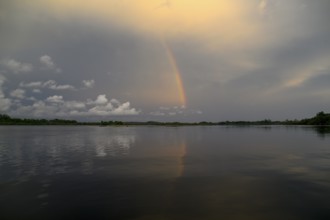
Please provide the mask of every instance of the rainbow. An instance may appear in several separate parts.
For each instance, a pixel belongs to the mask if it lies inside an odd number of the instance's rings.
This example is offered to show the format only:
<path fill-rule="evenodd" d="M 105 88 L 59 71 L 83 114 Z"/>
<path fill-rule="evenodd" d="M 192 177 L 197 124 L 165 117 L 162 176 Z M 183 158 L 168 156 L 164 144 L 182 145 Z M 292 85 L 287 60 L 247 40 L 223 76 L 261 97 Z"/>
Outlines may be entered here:
<path fill-rule="evenodd" d="M 182 79 L 181 74 L 178 67 L 175 57 L 170 47 L 166 42 L 166 41 L 162 39 L 161 41 L 164 48 L 170 65 L 175 75 L 175 80 L 177 85 L 179 97 L 180 104 L 184 107 L 186 107 L 187 103 L 187 100 L 183 82 Z"/>

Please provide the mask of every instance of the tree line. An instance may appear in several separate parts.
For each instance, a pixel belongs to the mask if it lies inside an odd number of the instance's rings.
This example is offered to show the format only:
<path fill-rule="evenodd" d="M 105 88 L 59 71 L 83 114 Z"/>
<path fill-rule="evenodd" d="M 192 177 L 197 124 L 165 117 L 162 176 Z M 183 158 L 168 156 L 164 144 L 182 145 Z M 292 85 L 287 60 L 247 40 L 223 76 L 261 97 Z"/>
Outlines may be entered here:
<path fill-rule="evenodd" d="M 39 119 L 17 118 L 13 118 L 6 114 L 0 114 L 0 125 L 87 125 L 110 126 L 120 126 L 137 125 L 170 126 L 194 126 L 192 125 L 200 126 L 223 125 L 235 125 L 239 126 L 260 125 L 316 125 L 325 126 L 330 125 L 330 114 L 322 112 L 317 113 L 314 117 L 300 120 L 294 119 L 296 120 L 274 121 L 267 119 L 256 121 L 233 121 L 213 122 L 209 122 L 205 121 L 193 123 L 183 122 L 160 122 L 156 121 L 138 122 L 109 121 L 91 122 L 79 122 L 75 120 L 55 119 Z"/>
<path fill-rule="evenodd" d="M 45 119 L 38 119 L 16 118 L 12 118 L 9 116 L 5 114 L 0 114 L 0 124 L 3 125 L 77 125 L 80 123 L 75 120 L 54 119 L 49 120 Z"/>

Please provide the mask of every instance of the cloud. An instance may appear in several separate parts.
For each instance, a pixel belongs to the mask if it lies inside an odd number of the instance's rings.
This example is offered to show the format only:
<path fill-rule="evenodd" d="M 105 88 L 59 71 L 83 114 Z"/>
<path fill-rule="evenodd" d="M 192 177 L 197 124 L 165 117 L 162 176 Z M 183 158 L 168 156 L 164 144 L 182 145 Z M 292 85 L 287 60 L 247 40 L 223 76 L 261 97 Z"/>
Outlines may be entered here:
<path fill-rule="evenodd" d="M 123 100 L 129 100 L 133 103 L 138 103 L 147 115 L 168 115 L 175 112 L 178 119 L 183 118 L 188 109 L 181 114 L 175 110 L 157 109 L 162 105 L 169 106 L 178 105 L 178 85 L 175 81 L 171 60 L 175 62 L 181 75 L 188 102 L 188 108 L 203 109 L 205 120 L 234 119 L 241 116 L 247 119 L 262 118 L 270 112 L 277 117 L 297 117 L 294 112 L 305 112 L 309 114 L 310 109 L 325 108 L 325 102 L 319 98 L 311 98 L 309 94 L 323 92 L 314 81 L 314 76 L 321 79 L 322 73 L 309 64 L 322 57 L 329 57 L 329 1 L 285 0 L 208 0 L 202 1 L 180 0 L 171 1 L 171 7 L 155 8 L 161 4 L 166 6 L 167 0 L 142 0 L 136 1 L 100 0 L 82 2 L 78 0 L 66 1 L 48 0 L 27 1 L 23 8 L 17 0 L 8 2 L 11 7 L 3 8 L 7 12 L 0 32 L 8 36 L 0 42 L 1 57 L 13 57 L 21 61 L 35 60 L 34 67 L 36 74 L 29 78 L 25 75 L 11 75 L 9 90 L 3 90 L 10 99 L 9 91 L 16 90 L 17 80 L 26 81 L 25 86 L 19 87 L 34 95 L 50 105 L 46 98 L 55 94 L 62 94 L 63 90 L 74 88 L 67 84 L 71 84 L 82 91 L 69 94 L 73 103 L 67 104 L 66 109 L 76 106 L 81 108 L 72 110 L 77 114 L 90 110 L 103 115 L 115 104 L 104 97 L 97 98 L 98 94 L 108 93 Z M 57 64 L 69 71 L 65 74 L 56 74 L 53 83 L 43 84 L 50 78 L 38 72 L 57 68 Z M 166 56 L 166 50 L 162 46 L 162 39 L 170 50 L 172 57 Z M 93 94 L 94 99 L 86 102 L 82 94 Z M 292 114 L 288 112 L 290 103 L 299 103 L 300 107 L 290 107 Z M 110 72 L 111 77 L 105 76 L 105 72 Z M 2 65 L 3 71 L 11 72 Z M 35 54 L 44 55 L 36 57 Z"/>
<path fill-rule="evenodd" d="M 103 94 L 98 96 L 94 103 L 87 103 L 90 105 L 94 105 L 86 112 L 76 112 L 76 114 L 81 115 L 88 115 L 101 116 L 122 115 L 138 115 L 140 112 L 136 110 L 137 109 L 131 107 L 129 102 L 121 103 L 117 100 L 112 98 L 109 102 L 105 94 Z"/>
<path fill-rule="evenodd" d="M 54 90 L 75 90 L 75 87 L 71 85 L 66 84 L 62 85 L 58 85 L 56 81 L 52 80 L 49 80 L 45 82 L 42 85 L 43 88 L 46 88 Z"/>
<path fill-rule="evenodd" d="M 52 103 L 63 103 L 64 101 L 63 100 L 63 96 L 54 95 L 54 96 L 49 97 L 45 100 Z"/>
<path fill-rule="evenodd" d="M 56 81 L 52 80 L 49 80 L 44 82 L 40 81 L 30 82 L 28 83 L 22 82 L 18 85 L 23 88 L 28 88 L 39 89 L 39 91 L 37 90 L 34 91 L 39 92 L 40 92 L 40 89 L 43 88 L 47 88 L 53 90 L 76 90 L 76 88 L 74 86 L 66 84 L 62 85 L 58 85 Z"/>
<path fill-rule="evenodd" d="M 157 111 L 153 112 L 151 112 L 150 115 L 157 116 L 163 116 L 167 115 L 163 112 Z"/>
<path fill-rule="evenodd" d="M 49 87 L 49 89 L 58 90 L 75 90 L 75 88 L 71 85 L 67 85 L 67 84 L 65 85 L 53 85 Z"/>
<path fill-rule="evenodd" d="M 0 93 L 0 111 L 3 112 L 7 111 L 10 107 L 11 105 L 11 100 L 9 99 L 4 98 L 3 94 Z"/>
<path fill-rule="evenodd" d="M 29 105 L 19 105 L 16 109 L 11 111 L 12 115 L 35 117 L 65 117 L 88 116 L 97 116 L 101 117 L 108 116 L 138 115 L 140 112 L 135 109 L 131 107 L 129 102 L 121 103 L 115 99 L 108 100 L 106 95 L 99 95 L 96 100 L 92 102 L 88 100 L 84 102 L 73 100 L 68 101 L 64 100 L 63 96 L 57 95 L 47 97 L 45 100 L 35 100 L 33 104 Z"/>
<path fill-rule="evenodd" d="M 2 62 L 3 66 L 4 66 L 9 70 L 16 74 L 21 73 L 27 73 L 33 71 L 33 65 L 29 63 L 24 63 L 17 61 L 13 59 L 8 59 L 10 60 L 3 60 Z"/>
<path fill-rule="evenodd" d="M 95 101 L 94 103 L 97 105 L 104 105 L 108 103 L 108 98 L 107 100 L 106 95 L 102 94 L 104 95 L 99 95 Z"/>
<path fill-rule="evenodd" d="M 2 87 L 4 83 L 6 80 L 6 78 L 4 76 L 0 75 L 0 111 L 2 112 L 6 111 L 10 108 L 11 104 L 11 100 L 5 97 L 4 93 L 3 92 Z"/>
<path fill-rule="evenodd" d="M 98 96 L 95 101 L 87 101 L 88 106 L 89 105 L 94 105 L 94 107 L 91 107 L 88 111 L 87 115 L 105 116 L 112 115 L 136 115 L 140 113 L 135 108 L 131 108 L 129 102 L 121 103 L 118 100 L 114 99 L 108 100 L 105 94 L 101 94 L 103 95 L 98 95 Z"/>
<path fill-rule="evenodd" d="M 54 62 L 53 62 L 51 57 L 47 55 L 42 56 L 40 58 L 40 62 L 45 66 L 50 69 L 53 69 L 55 66 Z"/>
<path fill-rule="evenodd" d="M 13 91 L 9 94 L 12 96 L 12 97 L 20 99 L 24 99 L 25 97 L 25 90 L 21 89 L 17 89 Z"/>
<path fill-rule="evenodd" d="M 58 73 L 60 73 L 63 71 L 59 68 L 58 68 L 52 59 L 49 55 L 44 55 L 40 57 L 39 60 L 45 69 L 53 70 Z"/>
<path fill-rule="evenodd" d="M 126 103 L 120 104 L 116 107 L 114 106 L 111 112 L 113 113 L 111 114 L 118 115 L 134 115 L 138 114 L 138 111 L 135 110 L 135 108 L 131 108 L 129 102 L 124 102 Z"/>
<path fill-rule="evenodd" d="M 68 101 L 66 102 L 65 103 L 65 107 L 69 109 L 84 109 L 86 108 L 86 104 L 84 102 L 74 101 Z"/>
<path fill-rule="evenodd" d="M 22 82 L 18 85 L 21 87 L 28 88 L 41 88 L 43 83 L 39 81 L 35 82 L 30 82 L 28 83 Z"/>
<path fill-rule="evenodd" d="M 91 79 L 93 80 L 83 80 L 82 82 L 86 88 L 93 88 L 95 84 L 95 80 Z"/>
<path fill-rule="evenodd" d="M 184 115 L 186 116 L 191 115 L 201 115 L 202 113 L 202 111 L 198 110 L 189 109 L 184 106 L 162 106 L 156 111 L 150 112 L 149 114 L 153 116 L 169 116 L 171 117 L 181 115 L 181 116 Z"/>

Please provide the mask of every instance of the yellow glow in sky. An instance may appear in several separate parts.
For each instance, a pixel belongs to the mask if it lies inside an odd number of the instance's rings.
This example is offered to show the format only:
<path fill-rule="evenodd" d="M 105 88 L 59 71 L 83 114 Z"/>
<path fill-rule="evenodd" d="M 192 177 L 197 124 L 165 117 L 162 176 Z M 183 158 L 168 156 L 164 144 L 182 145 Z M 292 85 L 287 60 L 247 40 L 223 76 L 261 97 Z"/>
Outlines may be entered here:
<path fill-rule="evenodd" d="M 233 43 L 233 41 L 241 40 L 249 36 L 255 31 L 255 27 L 250 17 L 251 12 L 251 8 L 258 14 L 258 6 L 253 7 L 244 0 L 205 0 L 201 1 L 183 0 L 87 0 L 83 1 L 79 0 L 56 0 L 40 1 L 27 1 L 27 4 L 37 7 L 43 7 L 62 19 L 74 16 L 80 16 L 91 21 L 97 21 L 102 24 L 111 23 L 134 30 L 158 35 L 160 34 L 169 37 L 181 34 L 191 34 L 211 38 L 218 38 L 227 43 Z"/>

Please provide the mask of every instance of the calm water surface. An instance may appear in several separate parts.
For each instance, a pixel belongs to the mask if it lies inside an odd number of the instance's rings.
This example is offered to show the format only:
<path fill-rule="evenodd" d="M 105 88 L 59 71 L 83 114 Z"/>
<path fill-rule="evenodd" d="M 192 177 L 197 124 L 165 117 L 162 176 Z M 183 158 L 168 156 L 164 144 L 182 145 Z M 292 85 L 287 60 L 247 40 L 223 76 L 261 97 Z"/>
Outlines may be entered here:
<path fill-rule="evenodd" d="M 0 130 L 0 219 L 144 219 L 148 220 L 169 219 L 304 219 L 322 220 L 330 219 L 330 134 L 308 127 L 284 127 L 280 126 L 264 127 L 111 127 L 38 126 L 34 127 L 2 126 Z"/>

